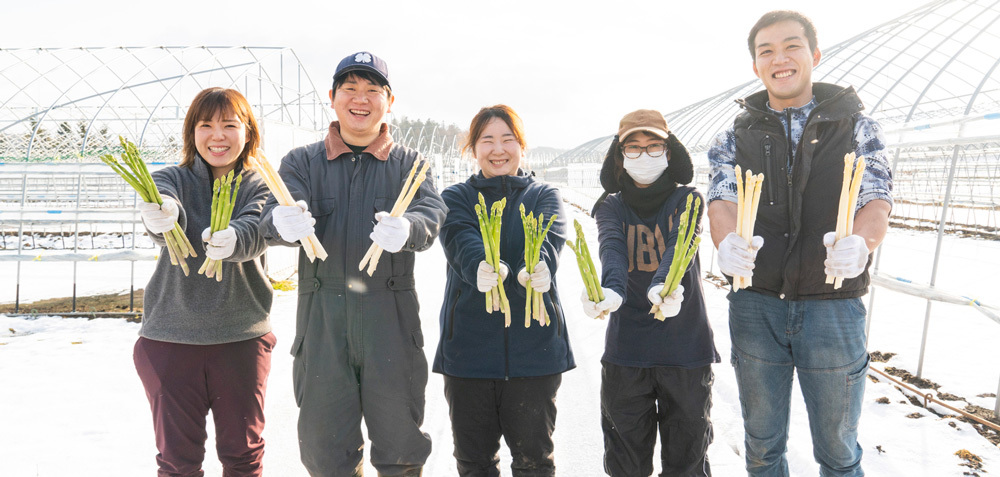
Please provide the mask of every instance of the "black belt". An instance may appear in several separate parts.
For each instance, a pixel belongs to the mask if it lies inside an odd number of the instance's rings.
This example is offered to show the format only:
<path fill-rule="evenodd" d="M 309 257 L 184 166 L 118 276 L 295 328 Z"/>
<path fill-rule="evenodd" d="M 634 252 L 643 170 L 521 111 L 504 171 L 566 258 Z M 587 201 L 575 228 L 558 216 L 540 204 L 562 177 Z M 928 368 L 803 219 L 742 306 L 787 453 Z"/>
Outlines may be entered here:
<path fill-rule="evenodd" d="M 304 294 L 316 292 L 323 290 L 329 292 L 339 293 L 343 294 L 349 290 L 354 291 L 352 287 L 348 287 L 341 279 L 324 278 L 313 277 L 298 280 L 298 288 L 299 294 Z M 413 275 L 392 276 L 383 282 L 385 289 L 396 291 L 412 290 L 415 289 L 415 280 Z M 370 289 L 378 286 L 380 282 L 375 280 L 365 280 L 364 285 Z"/>

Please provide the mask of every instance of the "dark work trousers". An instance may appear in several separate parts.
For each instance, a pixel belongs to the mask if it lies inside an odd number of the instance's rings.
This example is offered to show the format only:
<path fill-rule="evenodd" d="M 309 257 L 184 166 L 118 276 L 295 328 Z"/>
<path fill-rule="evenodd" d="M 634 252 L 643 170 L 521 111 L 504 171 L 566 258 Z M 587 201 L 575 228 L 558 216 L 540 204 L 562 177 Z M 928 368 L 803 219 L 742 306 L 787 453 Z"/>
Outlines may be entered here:
<path fill-rule="evenodd" d="M 605 445 L 605 472 L 614 477 L 650 476 L 653 471 L 653 455 L 658 425 L 661 439 L 662 476 L 711 476 L 706 451 L 714 436 L 710 419 L 711 391 L 714 375 L 710 365 L 692 369 L 671 367 L 636 368 L 603 363 L 601 393 L 602 423 Z"/>
<path fill-rule="evenodd" d="M 216 447 L 225 477 L 262 476 L 262 461 L 265 442 L 261 435 L 265 422 L 263 411 L 267 379 L 270 370 L 271 354 L 277 338 L 270 332 L 260 337 L 238 342 L 210 345 L 194 345 L 163 342 L 140 337 L 134 347 L 134 363 L 151 406 L 157 449 L 158 476 L 203 476 L 202 465 L 207 437 L 206 416 L 211 409 L 216 431 Z"/>
<path fill-rule="evenodd" d="M 408 291 L 370 288 L 364 293 L 311 292 L 300 286 L 297 333 L 293 346 L 293 387 L 299 409 L 298 430 L 301 461 L 312 477 L 346 477 L 362 475 L 365 443 L 361 428 L 363 417 L 371 443 L 369 459 L 380 476 L 403 477 L 419 476 L 431 449 L 430 436 L 420 430 L 424 415 L 425 391 L 428 376 L 416 296 L 410 281 Z M 350 313 L 350 304 L 365 309 L 367 313 Z"/>
<path fill-rule="evenodd" d="M 514 477 L 546 477 L 555 475 L 553 435 L 556 418 L 555 397 L 561 382 L 561 374 L 540 377 L 514 378 L 509 380 L 444 377 L 445 396 L 449 404 L 458 472 L 461 477 L 500 477 L 499 457 L 500 437 L 504 437 L 512 457 L 511 469 Z"/>

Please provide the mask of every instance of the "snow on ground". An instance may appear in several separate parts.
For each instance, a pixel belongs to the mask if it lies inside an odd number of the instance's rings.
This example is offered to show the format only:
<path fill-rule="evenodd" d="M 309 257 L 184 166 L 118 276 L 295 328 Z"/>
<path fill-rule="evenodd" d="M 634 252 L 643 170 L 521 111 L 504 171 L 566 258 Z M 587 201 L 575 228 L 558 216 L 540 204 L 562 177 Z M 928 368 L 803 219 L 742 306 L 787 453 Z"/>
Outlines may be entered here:
<path fill-rule="evenodd" d="M 0 316 L 0 476 L 132 476 L 155 474 L 155 451 L 149 408 L 130 356 L 139 325 L 113 319 L 20 318 Z M 904 396 L 882 378 L 878 383 L 868 382 L 860 431 L 866 474 L 873 476 L 959 476 L 968 470 L 954 453 L 964 448 L 983 459 L 985 470 L 1000 470 L 1000 450 L 978 435 L 971 426 L 950 418 L 943 419 L 910 404 Z M 583 288 L 579 274 L 567 250 L 557 276 L 569 319 L 569 334 L 579 367 L 565 374 L 559 394 L 555 457 L 559 475 L 601 476 L 603 447 L 599 416 L 600 361 L 606 323 L 584 318 L 575 300 Z M 996 392 L 1000 366 L 996 344 L 1000 339 L 1000 326 L 969 307 L 933 304 L 923 376 L 942 385 L 940 391 L 965 397 L 971 403 L 993 410 L 994 400 L 976 395 Z M 278 292 L 271 314 L 277 341 L 266 404 L 267 417 L 265 467 L 269 475 L 306 476 L 299 462 L 296 431 L 297 410 L 292 396 L 290 343 L 293 337 L 297 294 Z M 705 282 L 708 309 L 723 362 L 715 366 L 712 413 L 716 439 L 708 452 L 715 476 L 743 475 L 743 433 L 734 375 L 730 366 L 726 291 Z M 916 372 L 926 301 L 881 289 L 876 292 L 869 350 L 899 353 L 886 364 Z M 941 263 L 937 283 L 941 288 L 997 305 L 990 272 L 1000 266 L 1000 242 L 947 238 L 944 249 L 948 261 Z M 882 271 L 917 281 L 929 282 L 935 237 L 931 234 L 892 230 L 880 263 Z M 450 425 L 441 376 L 432 373 L 428 384 L 424 431 L 432 436 L 434 448 L 423 473 L 430 477 L 455 475 Z M 72 289 L 72 264 L 27 261 L 21 268 L 21 301 L 68 295 Z M 793 475 L 817 475 L 818 467 L 813 461 L 806 414 L 799 391 L 794 391 L 788 458 Z M 80 295 L 129 288 L 130 263 L 85 262 L 78 265 L 77 288 Z M 428 360 L 432 360 L 438 340 L 438 314 L 445 286 L 443 280 L 419 280 L 418 287 Z M 418 276 L 444 277 L 443 251 L 437 245 L 417 258 Z M 15 265 L 0 261 L 0 303 L 14 300 Z M 582 222 L 592 249 L 596 250 L 596 227 L 590 218 L 568 205 L 567 212 Z M 210 429 L 205 468 L 207 475 L 222 475 L 213 448 L 214 431 Z M 152 262 L 136 262 L 136 286 L 143 286 L 152 270 Z M 588 208 L 594 199 L 566 190 L 567 198 Z M 711 246 L 702 247 L 703 269 L 709 269 L 714 254 Z M 509 475 L 510 456 L 501 450 L 503 475 Z M 916 420 L 905 417 L 915 411 L 925 416 Z M 889 404 L 875 403 L 880 396 L 888 398 Z M 367 475 L 376 475 L 367 463 Z"/>

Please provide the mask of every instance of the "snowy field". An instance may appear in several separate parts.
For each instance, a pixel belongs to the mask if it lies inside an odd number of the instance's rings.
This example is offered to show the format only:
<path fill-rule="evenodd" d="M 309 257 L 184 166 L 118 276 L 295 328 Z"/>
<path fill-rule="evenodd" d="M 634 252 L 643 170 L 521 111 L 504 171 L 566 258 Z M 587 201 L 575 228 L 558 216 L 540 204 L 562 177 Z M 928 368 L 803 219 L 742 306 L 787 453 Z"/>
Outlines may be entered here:
<path fill-rule="evenodd" d="M 131 359 L 139 325 L 115 319 L 84 320 L 53 317 L 28 318 L 0 316 L 0 477 L 131 476 L 155 475 L 155 449 L 148 405 Z M 1000 472 L 1000 450 L 981 437 L 971 426 L 952 418 L 942 418 L 911 404 L 901 392 L 881 378 L 867 384 L 860 434 L 865 470 L 869 476 L 976 476 L 954 453 L 964 449 L 983 459 L 982 475 Z M 599 406 L 600 366 L 606 322 L 584 318 L 577 302 L 583 283 L 567 249 L 557 276 L 567 312 L 570 337 L 579 367 L 565 374 L 559 394 L 555 457 L 559 476 L 603 476 Z M 962 396 L 970 403 L 993 410 L 994 398 L 979 396 L 996 392 L 1000 368 L 1000 326 L 968 306 L 933 304 L 923 376 L 941 385 L 940 391 Z M 271 317 L 278 340 L 267 394 L 264 466 L 269 476 L 306 476 L 299 462 L 296 431 L 297 410 L 292 396 L 290 345 L 293 337 L 296 293 L 278 292 Z M 726 292 L 705 281 L 708 309 L 723 363 L 716 365 L 712 415 L 716 438 L 708 452 L 714 476 L 744 476 L 742 423 L 734 375 L 730 364 Z M 874 367 L 894 366 L 916 373 L 926 301 L 882 289 L 876 292 L 869 350 L 897 353 L 888 363 L 873 363 Z M 1000 242 L 947 238 L 936 284 L 943 290 L 997 304 L 995 270 L 1000 269 Z M 935 235 L 893 229 L 885 243 L 880 270 L 918 282 L 929 282 Z M 455 475 L 450 426 L 441 375 L 430 374 L 424 429 L 435 443 L 423 475 L 430 477 Z M 418 276 L 443 278 L 417 281 L 428 360 L 433 359 L 438 339 L 438 315 L 444 289 L 444 257 L 437 245 L 417 257 Z M 27 261 L 21 268 L 21 302 L 71 294 L 72 264 Z M 80 294 L 127 290 L 132 267 L 126 262 L 85 262 L 78 265 L 77 288 Z M 797 389 L 794 394 L 788 457 L 793 476 L 817 475 L 804 406 Z M 0 261 L 0 303 L 14 301 L 15 264 Z M 582 222 L 593 250 L 597 250 L 595 222 L 570 205 L 566 211 Z M 210 476 L 222 475 L 212 447 L 215 432 L 210 429 L 205 471 Z M 135 263 L 135 284 L 143 286 L 152 269 L 152 262 Z M 704 270 L 710 268 L 714 249 L 707 245 L 700 251 Z M 594 200 L 565 190 L 567 198 L 588 208 Z M 509 455 L 501 452 L 503 475 L 510 476 Z M 366 475 L 377 475 L 367 462 Z M 886 396 L 888 405 L 875 402 Z"/>

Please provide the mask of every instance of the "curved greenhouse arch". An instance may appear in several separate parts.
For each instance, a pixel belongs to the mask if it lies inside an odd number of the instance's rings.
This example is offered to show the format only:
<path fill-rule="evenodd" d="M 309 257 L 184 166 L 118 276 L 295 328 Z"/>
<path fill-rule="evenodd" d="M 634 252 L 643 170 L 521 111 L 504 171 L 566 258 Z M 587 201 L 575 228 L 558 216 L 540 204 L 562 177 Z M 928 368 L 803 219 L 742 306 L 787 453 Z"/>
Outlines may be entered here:
<path fill-rule="evenodd" d="M 0 104 L 0 162 L 96 161 L 97 156 L 115 148 L 118 134 L 130 138 L 143 148 L 145 157 L 152 161 L 176 161 L 181 147 L 181 126 L 191 98 L 204 88 L 215 86 L 237 89 L 248 99 L 264 129 L 288 131 L 314 133 L 325 130 L 331 118 L 325 95 L 319 92 L 293 50 L 281 47 L 200 46 L 196 47 L 139 47 L 28 49 L 0 49 L 0 97 L 6 98 Z M 274 138 L 283 147 L 294 141 Z"/>
<path fill-rule="evenodd" d="M 815 81 L 854 86 L 868 108 L 867 113 L 881 122 L 895 170 L 894 195 L 897 201 L 893 216 L 920 226 L 934 226 L 946 193 L 950 165 L 953 160 L 960 181 L 955 182 L 948 222 L 957 229 L 1000 237 L 1000 145 L 1000 58 L 1000 0 L 936 0 L 824 50 L 823 58 L 812 74 Z M 729 127 L 740 110 L 734 101 L 762 89 L 760 81 L 755 79 L 665 115 L 675 134 L 688 148 L 699 170 L 696 179 L 707 181 L 707 151 L 717 133 Z M 605 136 L 585 143 L 555 158 L 546 168 L 546 179 L 565 182 L 577 164 L 600 163 L 613 136 Z"/>

